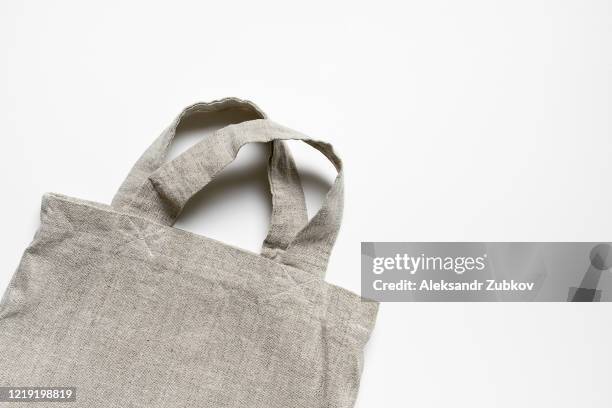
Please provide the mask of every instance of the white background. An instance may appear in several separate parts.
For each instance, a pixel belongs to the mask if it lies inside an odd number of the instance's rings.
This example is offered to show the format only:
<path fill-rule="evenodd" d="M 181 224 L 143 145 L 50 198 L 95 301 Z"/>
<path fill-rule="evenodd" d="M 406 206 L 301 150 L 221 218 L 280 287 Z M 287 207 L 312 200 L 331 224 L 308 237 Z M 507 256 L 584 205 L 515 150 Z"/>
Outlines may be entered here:
<path fill-rule="evenodd" d="M 234 95 L 256 101 L 275 121 L 334 143 L 346 163 L 347 186 L 344 224 L 328 271 L 328 281 L 359 291 L 360 241 L 612 241 L 612 142 L 611 131 L 612 4 L 608 1 L 573 0 L 340 2 L 190 1 L 142 2 L 0 1 L 0 170 L 2 229 L 0 236 L 0 292 L 4 290 L 36 228 L 41 195 L 48 190 L 107 204 L 136 158 L 185 105 Z M 612 333 L 609 304 L 404 304 L 382 304 L 377 325 L 367 351 L 358 407 L 611 407 Z M 269 210 L 263 166 L 265 153 L 256 146 L 246 148 L 231 171 L 241 175 L 226 187 L 205 192 L 177 226 L 255 251 L 265 235 Z M 309 149 L 294 147 L 301 171 L 333 178 L 332 168 Z M 307 186 L 311 216 L 325 191 L 312 176 Z M 180 137 L 176 153 L 202 136 L 200 131 Z"/>

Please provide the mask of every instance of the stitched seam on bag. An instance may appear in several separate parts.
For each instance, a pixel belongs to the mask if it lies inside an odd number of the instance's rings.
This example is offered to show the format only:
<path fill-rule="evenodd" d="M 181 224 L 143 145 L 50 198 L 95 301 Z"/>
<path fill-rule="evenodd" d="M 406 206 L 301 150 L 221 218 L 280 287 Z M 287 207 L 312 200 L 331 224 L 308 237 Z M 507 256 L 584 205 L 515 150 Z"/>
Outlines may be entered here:
<path fill-rule="evenodd" d="M 51 195 L 51 198 L 61 201 L 69 205 L 73 205 L 104 213 L 116 217 L 130 217 L 144 220 L 149 223 L 157 225 L 155 222 L 135 215 L 122 213 L 111 207 L 107 208 L 100 208 L 93 205 L 77 201 L 79 198 L 65 199 L 57 195 Z M 222 245 L 226 245 L 228 249 L 239 251 L 266 261 L 276 266 L 284 267 L 284 265 L 263 256 L 247 252 L 237 247 L 233 247 L 206 237 L 193 234 L 194 238 L 204 240 L 211 243 L 218 243 Z M 359 295 L 337 286 L 329 283 L 318 277 L 296 286 L 302 286 L 316 281 L 336 290 L 341 290 L 354 297 L 359 298 Z M 83 234 L 100 237 L 104 237 L 105 234 L 101 234 L 76 228 L 74 224 L 69 223 L 71 229 Z M 152 250 L 151 252 L 163 258 L 174 260 L 185 260 L 180 258 Z M 329 312 L 329 314 L 341 320 L 347 319 L 349 317 L 340 313 Z M 46 222 L 47 227 L 65 232 L 65 228 Z M 263 298 L 262 301 L 266 303 L 266 300 L 292 291 L 292 289 L 275 294 L 268 298 Z M 107 253 L 104 250 L 92 245 L 88 245 L 91 249 L 101 253 Z M 130 259 L 125 253 L 120 252 L 115 255 L 125 258 Z M 184 233 L 189 234 L 187 231 L 176 229 L 172 232 Z M 160 228 L 167 228 L 169 227 L 159 224 Z M 307 301 L 312 302 L 306 295 L 305 298 Z M 362 319 L 357 319 L 360 326 Z M 307 270 L 303 272 L 309 273 Z"/>
<path fill-rule="evenodd" d="M 148 251 L 151 256 L 154 256 L 153 252 L 146 239 L 150 237 L 158 234 L 157 232 L 153 232 L 148 234 L 142 235 L 142 231 L 132 219 L 130 216 L 126 216 L 131 225 L 133 226 L 137 233 L 137 238 L 129 241 L 123 244 L 115 253 L 116 255 L 122 249 L 126 247 L 130 244 L 136 241 L 140 241 L 144 244 Z"/>
<path fill-rule="evenodd" d="M 291 293 L 296 287 L 264 298 L 263 298 L 258 301 L 253 301 L 247 298 L 240 298 L 244 301 L 254 305 L 260 305 L 268 303 L 273 300 L 277 297 L 286 294 Z M 328 314 L 337 318 L 340 320 L 346 320 L 348 317 L 344 314 L 332 312 L 328 312 Z M 153 251 L 154 254 L 163 258 L 174 260 L 181 259 L 174 257 L 155 251 Z M 89 249 L 98 253 L 104 254 L 108 254 L 108 252 L 104 250 L 94 246 L 89 246 Z M 296 286 L 303 286 L 310 283 L 315 282 L 322 282 L 317 278 L 301 283 Z M 124 253 L 120 252 L 115 255 L 120 257 L 133 260 L 134 259 L 129 257 Z M 303 298 L 310 303 L 316 306 L 318 306 L 312 302 L 313 301 L 306 296 Z M 85 234 L 95 235 L 97 234 L 88 233 L 83 231 L 79 231 Z M 336 325 L 329 325 L 330 328 Z M 321 318 L 319 315 L 315 317 Z"/>
<path fill-rule="evenodd" d="M 299 284 L 291 277 L 293 287 L 287 290 L 265 297 L 260 298 L 258 302 L 248 301 L 252 304 L 267 304 L 273 301 L 277 298 L 294 292 L 296 289 L 300 291 L 303 299 L 307 301 L 312 305 L 316 307 L 322 306 L 313 302 L 303 291 L 303 287 L 316 282 L 320 284 L 321 280 L 317 278 L 312 279 Z M 370 319 L 368 318 L 361 319 L 358 315 L 328 311 L 327 306 L 328 302 L 325 302 L 324 314 L 332 316 L 341 321 L 350 321 L 358 328 L 368 334 L 372 331 L 368 328 Z M 175 257 L 155 251 L 153 251 L 155 255 L 168 259 L 175 260 L 182 260 L 182 258 Z M 345 289 L 331 284 L 327 284 L 334 287 L 334 290 L 340 290 L 354 296 L 356 296 Z M 104 250 L 94 246 L 90 246 L 91 249 L 99 253 L 106 254 L 108 253 Z M 126 254 L 119 251 L 120 252 L 113 255 L 128 259 L 133 259 Z M 338 324 L 329 324 L 330 329 Z M 320 318 L 322 316 L 316 316 Z"/>
<path fill-rule="evenodd" d="M 268 262 L 275 266 L 280 266 L 281 264 L 265 256 L 237 247 L 233 246 L 203 235 L 194 234 L 187 231 L 171 227 L 158 223 L 153 220 L 142 217 L 132 214 L 128 214 L 123 212 L 117 211 L 117 209 L 112 207 L 104 208 L 97 207 L 94 205 L 82 202 L 83 200 L 76 198 L 67 197 L 68 199 L 63 198 L 64 196 L 52 194 L 51 198 L 61 201 L 70 205 L 74 205 L 107 214 L 116 217 L 130 217 L 142 220 L 148 223 L 153 224 L 159 227 L 168 229 L 172 231 L 172 233 L 185 235 L 186 234 L 190 237 L 213 244 L 220 245 L 229 250 L 236 251 L 264 262 Z M 77 231 L 95 236 L 104 235 L 93 232 L 80 229 L 74 229 Z M 74 228 L 74 226 L 70 222 L 70 227 Z M 303 272 L 309 273 L 307 270 Z M 61 227 L 57 227 L 56 228 L 61 229 Z"/>
<path fill-rule="evenodd" d="M 315 302 L 307 296 L 303 289 L 303 287 L 319 280 L 316 278 L 300 283 L 297 282 L 288 272 L 285 267 L 281 265 L 281 269 L 284 273 L 287 278 L 291 281 L 293 286 L 289 289 L 285 291 L 280 292 L 265 298 L 261 301 L 264 303 L 270 302 L 276 298 L 296 291 L 299 291 L 303 299 L 304 299 L 312 305 L 317 306 Z"/>
<path fill-rule="evenodd" d="M 185 261 L 184 258 L 171 255 L 164 253 L 154 249 L 151 249 L 151 251 L 154 255 L 159 256 L 166 259 L 172 260 Z M 102 237 L 105 235 L 83 230 L 78 229 L 75 231 L 81 234 L 93 236 L 98 237 Z M 88 248 L 100 253 L 108 253 L 108 250 L 102 249 L 94 245 L 87 244 Z M 123 258 L 134 260 L 133 254 L 129 256 L 119 250 L 115 255 L 119 256 Z M 67 232 L 64 228 L 57 226 L 48 224 L 47 226 L 54 230 L 61 232 Z M 136 238 L 134 239 L 120 244 L 122 248 L 125 245 L 135 241 L 140 238 Z M 187 265 L 194 267 L 197 269 L 198 265 L 187 260 Z M 225 262 L 224 264 L 229 268 L 235 267 L 236 265 Z M 141 261 L 145 261 L 147 259 L 142 257 Z M 289 284 L 295 285 L 294 280 Z M 236 276 L 242 276 L 244 275 L 236 274 Z M 275 263 L 273 264 L 281 266 Z M 316 280 L 321 281 L 317 279 Z"/>
<path fill-rule="evenodd" d="M 301 293 L 304 299 L 305 299 L 309 302 L 314 305 L 314 303 L 306 294 L 303 289 L 303 285 L 304 286 L 311 283 L 316 281 L 318 279 L 314 278 L 303 283 L 301 284 L 300 285 L 283 265 L 280 265 L 280 267 L 283 272 L 287 278 L 291 281 L 295 288 L 299 290 Z M 278 295 L 274 295 L 274 298 L 275 297 L 281 294 L 276 294 Z M 285 293 L 290 291 L 286 291 L 281 293 Z"/>
<path fill-rule="evenodd" d="M 50 198 L 69 204 L 108 214 L 117 217 L 128 217 L 141 219 L 149 223 L 158 225 L 163 228 L 170 228 L 175 233 L 189 234 L 195 238 L 212 243 L 217 243 L 224 246 L 229 249 L 234 250 L 271 263 L 282 268 L 283 264 L 265 256 L 223 243 L 202 235 L 192 234 L 186 231 L 169 227 L 165 225 L 157 223 L 153 220 L 137 216 L 137 215 L 120 212 L 115 208 L 111 207 L 105 208 L 101 208 L 89 203 L 82 202 L 83 200 L 76 198 L 67 197 L 51 193 Z M 298 260 L 302 261 L 310 266 L 320 269 L 322 272 L 326 272 L 321 266 L 308 261 L 301 255 L 296 254 Z M 69 222 L 70 227 L 74 230 L 92 235 L 99 235 L 95 233 L 75 228 L 73 224 Z M 305 270 L 301 268 L 297 268 L 308 274 L 312 274 L 312 271 Z M 319 277 L 322 282 L 326 282 Z"/>

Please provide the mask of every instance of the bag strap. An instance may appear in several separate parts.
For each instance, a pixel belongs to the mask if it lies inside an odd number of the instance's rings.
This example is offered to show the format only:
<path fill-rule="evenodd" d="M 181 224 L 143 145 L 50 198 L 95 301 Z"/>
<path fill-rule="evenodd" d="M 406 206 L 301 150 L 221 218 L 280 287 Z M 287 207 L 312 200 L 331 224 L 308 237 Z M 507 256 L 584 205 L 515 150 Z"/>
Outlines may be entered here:
<path fill-rule="evenodd" d="M 272 211 L 269 230 L 262 248 L 262 255 L 273 259 L 284 250 L 295 235 L 308 221 L 304 195 L 295 163 L 289 150 L 283 141 L 276 141 L 271 143 L 271 153 L 268 165 L 268 176 L 272 197 Z M 150 175 L 163 166 L 178 127 L 182 121 L 193 114 L 200 113 L 207 113 L 212 115 L 232 109 L 238 113 L 241 120 L 249 120 L 266 118 L 265 113 L 254 103 L 236 98 L 226 98 L 208 103 L 197 103 L 184 109 L 171 124 L 153 143 L 143 154 L 133 167 L 113 199 L 112 206 L 118 209 L 128 209 L 142 184 L 146 182 Z M 173 225 L 178 214 L 170 217 L 154 218 L 154 221 L 169 225 Z"/>
<path fill-rule="evenodd" d="M 265 143 L 284 140 L 302 140 L 323 153 L 334 165 L 338 174 L 319 212 L 297 232 L 279 257 L 278 261 L 310 272 L 320 277 L 324 276 L 330 254 L 338 233 L 341 221 L 343 205 L 343 179 L 342 164 L 331 145 L 324 142 L 313 140 L 302 134 L 265 119 L 259 119 L 228 126 L 219 130 L 209 137 L 194 146 L 175 159 L 165 164 L 152 173 L 138 190 L 130 204 L 130 210 L 139 214 L 145 214 L 147 218 L 160 220 L 167 224 L 171 223 L 180 213 L 187 201 L 213 179 L 221 170 L 235 159 L 241 147 L 246 144 L 256 142 Z M 285 219 L 286 225 L 291 225 L 293 217 L 301 217 L 300 210 L 289 208 Z"/>

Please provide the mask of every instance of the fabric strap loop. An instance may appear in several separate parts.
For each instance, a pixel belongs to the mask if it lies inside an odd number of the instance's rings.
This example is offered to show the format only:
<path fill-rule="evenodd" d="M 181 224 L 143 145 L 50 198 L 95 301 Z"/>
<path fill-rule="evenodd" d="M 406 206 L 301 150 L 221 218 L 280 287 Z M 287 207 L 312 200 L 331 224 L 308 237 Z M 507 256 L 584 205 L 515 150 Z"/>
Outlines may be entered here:
<path fill-rule="evenodd" d="M 131 210 L 166 224 L 171 224 L 181 212 L 188 200 L 212 180 L 221 170 L 235 159 L 241 147 L 249 143 L 266 143 L 287 140 L 301 140 L 311 145 L 325 155 L 336 167 L 338 174 L 319 212 L 296 233 L 293 238 L 277 256 L 281 262 L 313 273 L 323 278 L 326 269 L 330 253 L 337 236 L 342 216 L 343 202 L 343 181 L 342 162 L 328 143 L 314 140 L 298 132 L 282 126 L 266 119 L 258 119 L 224 127 L 194 146 L 175 159 L 163 165 L 153 172 L 141 186 L 130 203 Z M 288 207 L 284 213 L 285 228 L 292 229 L 296 219 L 302 221 L 301 209 Z M 277 197 L 286 199 L 286 194 L 280 193 Z M 273 171 L 282 169 L 281 165 Z"/>
<path fill-rule="evenodd" d="M 298 172 L 290 152 L 283 141 L 274 141 L 270 143 L 271 153 L 268 168 L 268 176 L 272 197 L 272 210 L 269 231 L 262 248 L 262 255 L 273 259 L 285 250 L 293 238 L 308 220 L 304 196 Z M 112 206 L 119 209 L 132 210 L 132 204 L 141 187 L 151 175 L 163 166 L 172 142 L 175 137 L 177 129 L 182 121 L 194 113 L 207 113 L 213 115 L 230 110 L 235 110 L 241 120 L 249 120 L 266 118 L 265 113 L 254 103 L 236 98 L 226 98 L 208 103 L 197 103 L 184 109 L 164 132 L 156 139 L 135 164 L 113 199 Z M 174 208 L 169 201 L 163 216 L 156 215 L 151 218 L 155 221 L 167 225 L 173 225 L 185 203 L 179 208 Z M 147 214 L 140 214 L 148 218 Z"/>

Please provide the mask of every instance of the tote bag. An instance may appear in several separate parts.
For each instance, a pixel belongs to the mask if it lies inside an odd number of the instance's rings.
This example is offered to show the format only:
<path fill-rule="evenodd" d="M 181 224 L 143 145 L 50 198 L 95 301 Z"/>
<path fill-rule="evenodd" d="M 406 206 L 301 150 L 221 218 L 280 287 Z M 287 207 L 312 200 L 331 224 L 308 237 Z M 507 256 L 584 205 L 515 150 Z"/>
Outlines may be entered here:
<path fill-rule="evenodd" d="M 100 407 L 285 407 L 353 407 L 359 384 L 363 350 L 374 324 L 378 305 L 322 280 L 340 224 L 343 204 L 342 164 L 331 146 L 267 120 L 255 105 L 235 98 L 189 106 L 140 158 L 119 190 L 111 206 L 49 193 L 43 197 L 40 227 L 26 252 L 0 304 L 0 386 L 22 387 L 31 386 L 76 387 L 76 401 L 65 406 Z M 255 142 L 271 144 L 269 175 L 273 206 L 270 229 L 260 255 L 209 238 L 172 228 L 184 205 L 234 159 L 242 145 Z M 302 190 L 293 160 L 282 139 L 302 140 L 326 155 L 339 173 L 318 213 L 308 222 Z M 180 120 L 196 112 L 218 112 L 230 109 L 252 114 L 252 119 L 220 129 L 170 162 L 163 162 Z"/>

